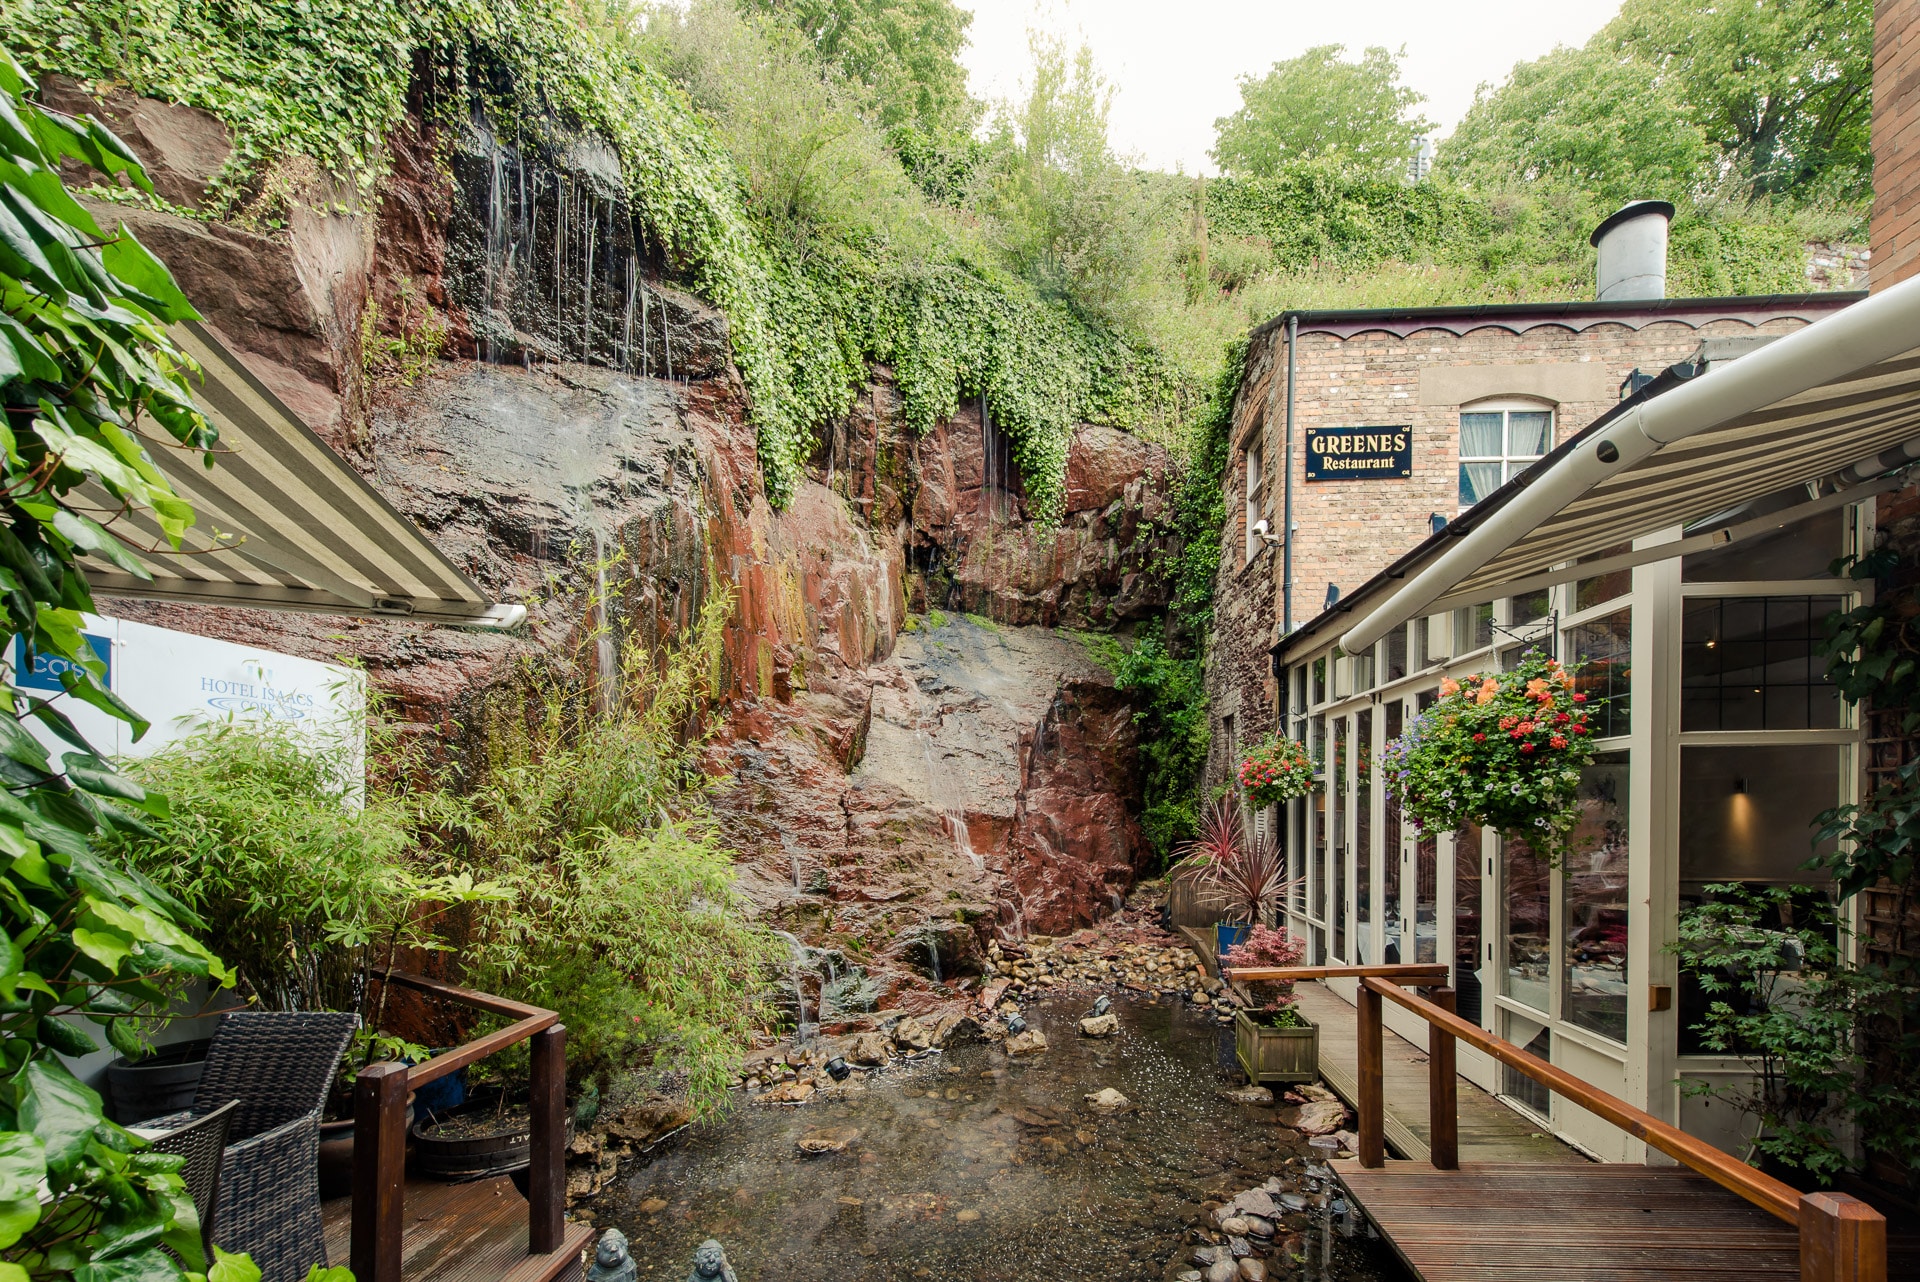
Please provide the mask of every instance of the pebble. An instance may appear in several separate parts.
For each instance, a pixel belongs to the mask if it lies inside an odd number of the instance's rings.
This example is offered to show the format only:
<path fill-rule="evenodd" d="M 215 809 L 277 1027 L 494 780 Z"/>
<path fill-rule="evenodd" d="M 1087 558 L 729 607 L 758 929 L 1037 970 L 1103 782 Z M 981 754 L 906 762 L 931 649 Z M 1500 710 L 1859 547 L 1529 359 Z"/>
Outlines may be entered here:
<path fill-rule="evenodd" d="M 981 1212 L 975 1209 L 966 1209 L 958 1212 L 955 1217 L 957 1223 L 972 1223 L 978 1221 L 981 1217 Z"/>
<path fill-rule="evenodd" d="M 1267 1270 L 1265 1263 L 1257 1258 L 1247 1258 L 1239 1261 L 1238 1266 L 1240 1282 L 1266 1282 Z"/>

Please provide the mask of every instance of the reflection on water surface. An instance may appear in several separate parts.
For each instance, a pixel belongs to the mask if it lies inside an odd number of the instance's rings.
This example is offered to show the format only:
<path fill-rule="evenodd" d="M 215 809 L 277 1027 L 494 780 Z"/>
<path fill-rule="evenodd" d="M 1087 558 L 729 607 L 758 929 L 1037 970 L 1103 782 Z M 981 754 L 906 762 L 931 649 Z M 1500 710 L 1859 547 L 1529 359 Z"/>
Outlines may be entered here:
<path fill-rule="evenodd" d="M 1222 1099 L 1232 1061 L 1229 1034 L 1181 1004 L 1120 1000 L 1121 1032 L 1108 1041 L 1079 1038 L 1074 1027 L 1085 1001 L 1057 1000 L 1030 1008 L 1053 1048 L 1040 1056 L 1010 1060 L 995 1046 L 969 1045 L 847 1083 L 822 1101 L 798 1107 L 743 1106 L 718 1124 L 696 1129 L 645 1164 L 632 1164 L 595 1204 L 598 1221 L 627 1231 L 642 1276 L 685 1278 L 696 1246 L 709 1235 L 721 1239 L 741 1282 L 841 1282 L 922 1277 L 999 1282 L 1164 1279 L 1191 1269 L 1189 1229 L 1202 1221 L 1205 1200 L 1223 1200 L 1276 1174 L 1303 1192 L 1306 1147 L 1296 1132 L 1273 1123 L 1274 1111 Z M 1329 1276 L 1351 1282 L 1403 1277 L 1381 1246 L 1334 1236 Z M 1321 1276 L 1322 1235 L 1302 1218 L 1310 1266 L 1305 1273 L 1271 1259 L 1272 1278 Z M 1132 1106 L 1103 1116 L 1082 1097 L 1116 1087 Z M 797 1146 L 808 1136 L 845 1149 L 809 1158 Z"/>

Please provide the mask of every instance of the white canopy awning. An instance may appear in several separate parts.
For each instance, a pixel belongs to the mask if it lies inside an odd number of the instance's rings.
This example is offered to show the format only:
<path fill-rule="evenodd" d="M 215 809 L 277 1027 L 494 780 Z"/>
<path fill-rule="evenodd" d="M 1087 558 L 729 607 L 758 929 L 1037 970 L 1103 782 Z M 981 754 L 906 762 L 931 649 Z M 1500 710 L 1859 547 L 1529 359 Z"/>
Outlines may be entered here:
<path fill-rule="evenodd" d="M 195 401 L 220 432 L 216 464 L 208 470 L 196 451 L 155 449 L 155 463 L 198 516 L 180 552 L 139 553 L 153 577 L 150 582 L 103 563 L 88 563 L 87 578 L 97 593 L 137 599 L 414 619 L 495 629 L 516 626 L 525 616 L 525 606 L 495 604 L 268 389 L 204 326 L 191 322 L 173 329 L 173 338 L 202 366 Z M 127 544 L 166 549 L 165 537 L 148 515 L 136 513 L 115 523 Z"/>
<path fill-rule="evenodd" d="M 1545 575 L 1551 567 L 1721 514 L 1732 514 L 1741 504 L 1808 483 L 1825 482 L 1825 489 L 1862 483 L 1920 455 L 1920 277 L 1889 288 L 1741 358 L 1611 412 L 1564 443 L 1341 605 L 1358 618 L 1340 638 L 1347 652 L 1363 649 L 1393 628 L 1442 604 L 1470 596 L 1486 599 L 1508 594 L 1508 585 Z M 1325 617 L 1303 631 L 1327 631 Z"/>

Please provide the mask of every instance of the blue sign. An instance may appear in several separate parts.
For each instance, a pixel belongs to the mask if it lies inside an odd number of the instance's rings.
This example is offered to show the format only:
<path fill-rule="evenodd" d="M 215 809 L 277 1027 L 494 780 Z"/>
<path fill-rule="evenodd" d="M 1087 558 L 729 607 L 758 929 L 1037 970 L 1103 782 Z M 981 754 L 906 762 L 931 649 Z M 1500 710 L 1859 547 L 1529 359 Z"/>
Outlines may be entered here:
<path fill-rule="evenodd" d="M 64 692 L 60 677 L 65 670 L 77 666 L 65 658 L 34 653 L 29 663 L 25 637 L 16 635 L 14 683 L 18 688 Z M 111 690 L 111 641 L 109 637 L 88 633 L 82 633 L 95 654 L 106 667 L 107 675 L 103 683 Z"/>
<path fill-rule="evenodd" d="M 1315 429 L 1306 436 L 1305 477 L 1306 481 L 1328 481 L 1411 477 L 1412 469 L 1411 426 L 1391 426 Z"/>

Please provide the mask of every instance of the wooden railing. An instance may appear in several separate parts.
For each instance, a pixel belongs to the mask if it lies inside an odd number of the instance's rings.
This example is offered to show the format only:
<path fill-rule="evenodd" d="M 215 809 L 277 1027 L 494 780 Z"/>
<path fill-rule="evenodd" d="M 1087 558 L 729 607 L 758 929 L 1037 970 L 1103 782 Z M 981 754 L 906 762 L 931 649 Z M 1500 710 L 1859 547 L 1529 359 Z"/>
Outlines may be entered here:
<path fill-rule="evenodd" d="M 404 1192 L 407 1100 L 411 1092 L 526 1039 L 531 1040 L 530 1165 L 528 1175 L 529 1255 L 548 1255 L 562 1248 L 565 1194 L 564 1151 L 565 1031 L 556 1012 L 410 974 L 394 973 L 386 981 L 487 1013 L 516 1018 L 516 1022 L 415 1065 L 376 1063 L 363 1068 L 356 1077 L 350 1268 L 358 1282 L 403 1282 Z"/>
<path fill-rule="evenodd" d="M 1666 1122 L 1611 1095 L 1463 1019 L 1454 1012 L 1454 991 L 1441 982 L 1408 975 L 1409 970 L 1444 971 L 1445 967 L 1380 966 L 1265 969 L 1227 971 L 1237 980 L 1300 980 L 1331 977 L 1358 978 L 1358 1161 L 1365 1168 L 1384 1164 L 1384 1001 L 1392 1001 L 1421 1017 L 1429 1026 L 1429 1075 L 1432 1166 L 1445 1170 L 1458 1169 L 1455 1042 L 1462 1040 L 1798 1229 L 1802 1282 L 1887 1282 L 1886 1221 L 1873 1207 L 1842 1193 L 1803 1193 Z M 1425 999 L 1400 986 L 1409 983 L 1430 988 Z"/>

